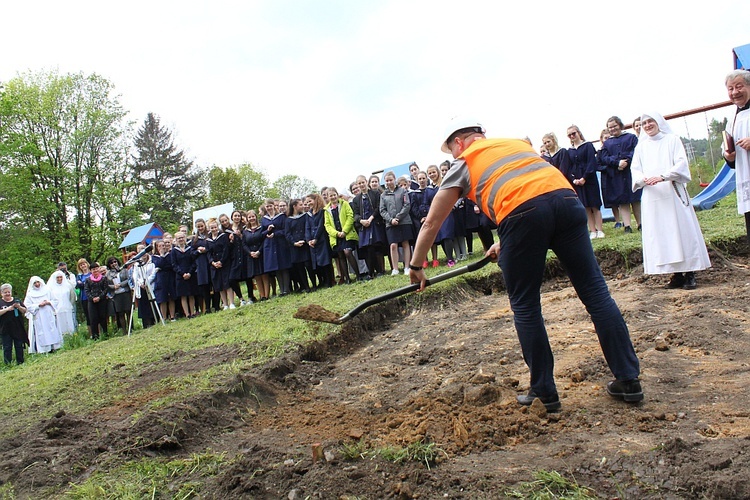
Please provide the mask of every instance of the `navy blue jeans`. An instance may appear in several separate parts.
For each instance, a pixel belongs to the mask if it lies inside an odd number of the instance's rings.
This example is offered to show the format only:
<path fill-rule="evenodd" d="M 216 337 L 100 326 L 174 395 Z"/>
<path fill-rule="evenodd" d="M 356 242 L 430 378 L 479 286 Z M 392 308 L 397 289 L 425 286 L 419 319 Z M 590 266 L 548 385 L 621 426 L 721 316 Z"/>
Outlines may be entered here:
<path fill-rule="evenodd" d="M 499 260 L 513 312 L 515 325 L 525 361 L 530 370 L 531 389 L 536 395 L 547 396 L 557 393 L 553 376 L 554 360 L 542 315 L 540 291 L 544 275 L 547 251 L 551 249 L 564 267 L 578 295 L 592 319 L 604 356 L 615 378 L 619 380 L 632 380 L 639 376 L 639 364 L 622 314 L 611 296 L 593 251 L 587 227 L 586 211 L 575 194 L 569 190 L 558 190 L 537 197 L 524 203 L 511 212 L 498 227 L 501 247 Z"/>

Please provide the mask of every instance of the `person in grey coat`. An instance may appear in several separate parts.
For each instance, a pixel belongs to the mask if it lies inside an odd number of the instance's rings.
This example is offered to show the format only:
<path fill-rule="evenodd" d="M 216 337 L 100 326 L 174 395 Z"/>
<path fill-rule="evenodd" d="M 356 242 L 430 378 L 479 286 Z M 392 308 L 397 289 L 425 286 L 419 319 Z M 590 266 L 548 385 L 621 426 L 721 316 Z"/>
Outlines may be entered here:
<path fill-rule="evenodd" d="M 411 256 L 410 241 L 414 238 L 412 221 L 410 215 L 410 201 L 408 191 L 397 186 L 395 173 L 389 170 L 384 176 L 386 190 L 381 194 L 379 211 L 386 225 L 386 233 L 389 244 L 392 269 L 391 275 L 399 274 L 398 266 L 399 256 L 399 246 L 403 249 L 404 274 L 408 275 L 409 271 L 408 266 Z"/>

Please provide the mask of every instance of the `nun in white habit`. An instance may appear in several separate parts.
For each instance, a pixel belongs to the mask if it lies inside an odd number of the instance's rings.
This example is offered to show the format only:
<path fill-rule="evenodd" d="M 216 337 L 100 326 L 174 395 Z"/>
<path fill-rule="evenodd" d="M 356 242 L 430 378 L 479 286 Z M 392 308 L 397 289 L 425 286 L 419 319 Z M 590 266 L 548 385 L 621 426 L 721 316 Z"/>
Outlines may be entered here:
<path fill-rule="evenodd" d="M 29 321 L 29 353 L 46 353 L 62 347 L 63 343 L 62 336 L 57 325 L 55 308 L 52 304 L 51 296 L 48 288 L 41 278 L 33 275 L 29 282 L 24 303 L 27 308 L 27 317 Z"/>
<path fill-rule="evenodd" d="M 50 299 L 56 312 L 58 329 L 63 335 L 75 332 L 75 325 L 73 320 L 73 316 L 75 308 L 75 292 L 73 287 L 62 271 L 56 270 L 50 277 L 47 284 L 50 294 Z"/>
<path fill-rule="evenodd" d="M 691 178 L 686 152 L 680 138 L 674 134 L 661 114 L 653 112 L 642 115 L 642 128 L 631 166 L 633 192 L 642 188 L 642 243 L 645 274 L 673 274 L 666 288 L 682 288 L 690 290 L 696 288 L 695 271 L 703 270 L 711 266 L 704 239 L 686 187 Z"/>

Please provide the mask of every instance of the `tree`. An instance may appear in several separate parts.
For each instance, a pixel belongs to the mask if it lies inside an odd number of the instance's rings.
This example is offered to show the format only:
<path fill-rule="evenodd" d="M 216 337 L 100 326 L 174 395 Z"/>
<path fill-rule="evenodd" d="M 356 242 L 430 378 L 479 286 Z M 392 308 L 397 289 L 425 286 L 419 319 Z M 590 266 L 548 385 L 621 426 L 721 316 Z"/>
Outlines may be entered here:
<path fill-rule="evenodd" d="M 103 215 L 112 201 L 105 187 L 113 184 L 112 174 L 124 163 L 124 132 L 123 121 L 125 114 L 110 82 L 97 75 L 70 74 L 60 75 L 56 72 L 40 72 L 21 75 L 7 82 L 0 97 L 0 210 L 3 228 L 29 227 L 28 231 L 38 235 L 47 245 L 37 250 L 52 262 L 62 259 L 73 260 L 83 255 L 90 257 L 95 249 L 109 248 L 118 235 L 112 231 Z"/>
<path fill-rule="evenodd" d="M 137 132 L 134 140 L 135 152 L 132 169 L 134 174 L 137 199 L 136 208 L 145 215 L 147 219 L 161 224 L 180 223 L 190 219 L 191 210 L 203 203 L 203 173 L 198 170 L 194 163 L 186 158 L 184 152 L 174 145 L 171 131 L 161 125 L 159 117 L 149 112 L 143 124 Z"/>
<path fill-rule="evenodd" d="M 215 166 L 210 170 L 208 184 L 210 205 L 217 205 L 231 202 L 237 208 L 242 210 L 257 209 L 269 195 L 270 186 L 266 175 L 251 164 L 243 164 L 238 166 L 225 169 Z"/>
<path fill-rule="evenodd" d="M 300 177 L 296 175 L 289 174 L 281 177 L 273 183 L 273 189 L 276 195 L 275 197 L 286 200 L 304 197 L 311 193 L 319 191 L 314 182 L 308 179 Z"/>

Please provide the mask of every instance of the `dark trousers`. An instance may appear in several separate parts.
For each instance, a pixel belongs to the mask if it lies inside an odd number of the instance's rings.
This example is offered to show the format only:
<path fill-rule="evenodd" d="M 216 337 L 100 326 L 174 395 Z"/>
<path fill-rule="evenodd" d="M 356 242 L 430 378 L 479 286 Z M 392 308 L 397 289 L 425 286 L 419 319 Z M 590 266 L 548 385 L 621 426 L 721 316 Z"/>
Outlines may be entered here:
<path fill-rule="evenodd" d="M 501 245 L 499 264 L 502 270 L 524 359 L 530 370 L 531 390 L 541 397 L 557 393 L 553 375 L 554 361 L 542 315 L 540 290 L 543 281 L 548 248 L 554 252 L 565 269 L 578 295 L 592 319 L 603 353 L 611 371 L 617 380 L 632 380 L 639 376 L 639 364 L 622 314 L 610 294 L 592 248 L 587 227 L 586 211 L 573 191 L 563 189 L 539 196 L 522 204 L 503 220 L 498 229 Z"/>
<path fill-rule="evenodd" d="M 90 325 L 89 316 L 88 301 L 89 303 L 88 298 L 87 300 L 83 300 L 80 302 L 81 306 L 81 308 L 83 311 L 87 326 L 88 325 Z"/>
<path fill-rule="evenodd" d="M 307 267 L 310 262 L 299 262 L 293 263 L 290 272 L 291 279 L 293 284 L 293 291 L 309 291 L 310 287 L 307 276 Z"/>
<path fill-rule="evenodd" d="M 318 266 L 315 270 L 316 275 L 317 279 L 317 287 L 329 288 L 333 286 L 334 282 L 334 277 L 333 266 L 331 264 L 324 266 Z"/>
<path fill-rule="evenodd" d="M 480 225 L 480 226 L 469 231 L 467 231 L 466 236 L 467 251 L 470 253 L 473 253 L 473 233 L 477 231 L 485 252 L 494 244 L 494 239 L 493 232 L 491 228 L 485 225 Z"/>
<path fill-rule="evenodd" d="M 236 295 L 240 300 L 244 300 L 242 292 L 240 286 L 240 281 L 234 280 L 232 280 L 231 285 L 232 290 L 233 290 Z"/>
<path fill-rule="evenodd" d="M 108 301 L 106 298 L 102 298 L 99 302 L 95 302 L 90 298 L 88 301 L 90 322 L 92 338 L 94 339 L 98 339 L 100 335 L 100 326 L 101 328 L 101 333 L 107 333 L 108 311 Z"/>
<path fill-rule="evenodd" d="M 257 302 L 257 298 L 255 296 L 253 291 L 254 289 L 254 285 L 253 278 L 249 278 L 245 280 L 245 281 L 248 293 L 248 300 L 252 302 Z"/>
<path fill-rule="evenodd" d="M 10 335 L 0 335 L 2 342 L 4 364 L 12 364 L 12 358 L 13 350 L 15 347 L 16 361 L 20 366 L 24 361 L 24 340 L 14 338 Z"/>
<path fill-rule="evenodd" d="M 290 269 L 280 269 L 275 272 L 276 278 L 278 283 L 279 291 L 279 295 L 288 295 L 291 291 L 291 284 Z"/>
<path fill-rule="evenodd" d="M 382 249 L 374 245 L 367 245 L 359 248 L 360 256 L 363 255 L 368 269 L 368 273 L 370 277 L 374 277 L 376 274 L 380 275 L 384 274 L 382 262 L 380 259 L 380 253 L 382 253 Z"/>

